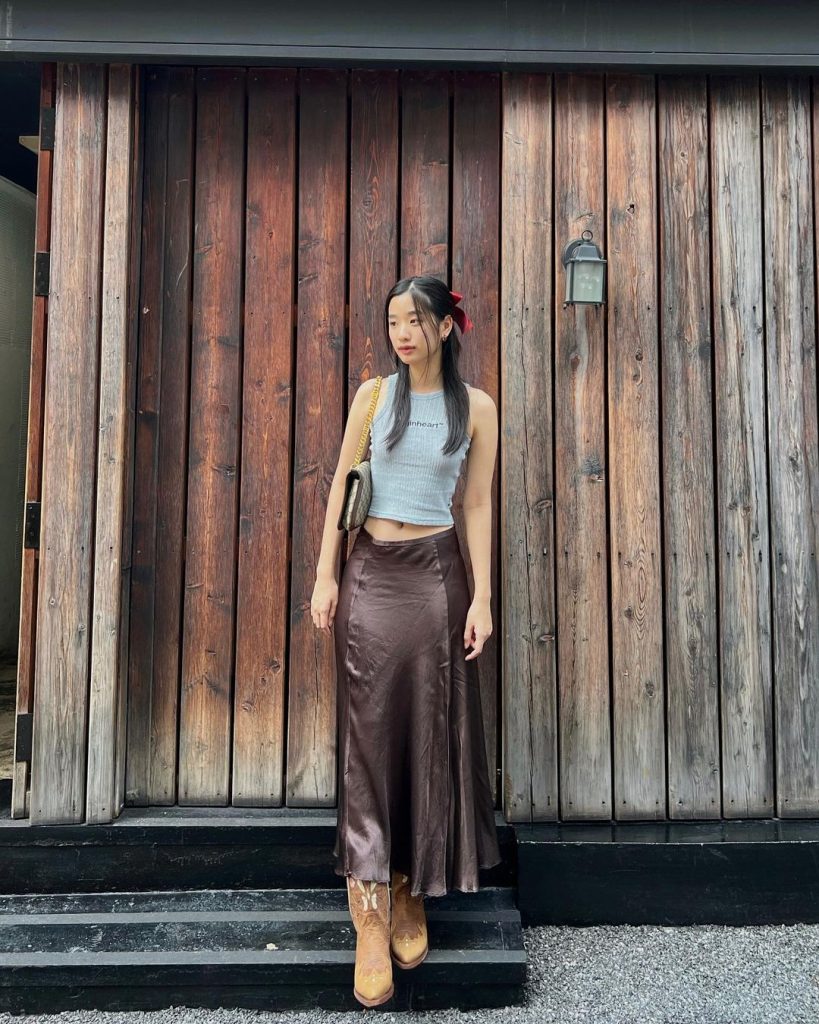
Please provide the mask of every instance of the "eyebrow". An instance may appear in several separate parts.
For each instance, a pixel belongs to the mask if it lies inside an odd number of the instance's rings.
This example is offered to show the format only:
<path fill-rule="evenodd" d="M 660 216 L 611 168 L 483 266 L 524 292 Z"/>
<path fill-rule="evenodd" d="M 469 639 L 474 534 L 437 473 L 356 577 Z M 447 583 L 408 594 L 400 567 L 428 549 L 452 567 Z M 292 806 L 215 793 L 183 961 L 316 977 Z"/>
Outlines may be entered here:
<path fill-rule="evenodd" d="M 415 314 L 418 312 L 414 309 L 410 309 L 412 310 L 409 310 L 407 315 L 410 315 Z M 388 318 L 393 318 L 397 317 L 398 314 L 388 314 Z"/>

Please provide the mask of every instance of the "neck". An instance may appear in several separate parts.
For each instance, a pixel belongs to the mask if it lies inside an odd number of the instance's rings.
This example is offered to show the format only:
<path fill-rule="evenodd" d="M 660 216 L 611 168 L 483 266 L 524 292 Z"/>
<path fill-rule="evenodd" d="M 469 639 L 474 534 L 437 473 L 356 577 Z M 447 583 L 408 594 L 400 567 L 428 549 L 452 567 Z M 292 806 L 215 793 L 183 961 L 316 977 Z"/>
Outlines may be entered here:
<path fill-rule="evenodd" d="M 431 392 L 443 389 L 443 376 L 441 364 L 436 367 L 429 367 L 425 370 L 417 371 L 410 367 L 409 372 L 410 387 L 411 391 L 422 392 Z"/>

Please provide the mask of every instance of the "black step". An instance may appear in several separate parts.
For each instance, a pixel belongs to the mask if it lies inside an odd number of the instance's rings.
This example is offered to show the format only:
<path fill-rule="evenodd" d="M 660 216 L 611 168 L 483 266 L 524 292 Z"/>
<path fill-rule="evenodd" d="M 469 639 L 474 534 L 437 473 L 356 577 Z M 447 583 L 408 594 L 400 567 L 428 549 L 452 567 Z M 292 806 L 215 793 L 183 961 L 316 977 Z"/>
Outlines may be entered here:
<path fill-rule="evenodd" d="M 356 936 L 347 904 L 346 888 L 321 889 L 210 890 L 12 895 L 0 896 L 0 1010 L 16 1014 L 59 1012 L 66 1009 L 147 1010 L 178 1006 L 270 1009 L 361 1009 L 352 992 Z M 408 972 L 394 967 L 395 994 L 383 1009 L 413 1009 L 494 1007 L 521 1003 L 527 957 L 513 888 L 489 887 L 472 894 L 455 892 L 425 899 L 430 947 L 426 961 Z"/>
<path fill-rule="evenodd" d="M 132 890 L 342 888 L 345 880 L 334 873 L 333 845 L 336 833 L 336 810 L 331 808 L 215 808 L 174 806 L 170 807 L 126 807 L 114 822 L 103 824 L 33 824 L 26 819 L 0 818 L 0 893 L 47 892 L 55 893 Z M 479 886 L 516 886 L 516 851 L 514 830 L 496 810 L 495 821 L 502 857 L 501 864 L 480 871 Z"/>

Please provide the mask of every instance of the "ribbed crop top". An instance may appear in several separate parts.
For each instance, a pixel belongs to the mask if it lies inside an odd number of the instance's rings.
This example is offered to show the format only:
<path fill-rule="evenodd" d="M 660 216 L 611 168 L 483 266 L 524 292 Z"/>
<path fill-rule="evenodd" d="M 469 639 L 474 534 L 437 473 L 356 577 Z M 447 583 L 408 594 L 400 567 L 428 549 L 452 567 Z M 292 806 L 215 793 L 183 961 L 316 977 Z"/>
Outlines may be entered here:
<path fill-rule="evenodd" d="M 397 376 L 396 372 L 383 379 L 384 401 L 371 423 L 371 460 L 372 496 L 369 511 L 370 516 L 423 525 L 452 524 L 451 503 L 463 461 L 472 440 L 467 435 L 457 453 L 444 455 L 441 450 L 448 435 L 448 424 L 443 390 L 424 394 L 411 393 L 411 412 L 405 434 L 390 452 L 384 443 L 392 424 L 394 385 Z"/>

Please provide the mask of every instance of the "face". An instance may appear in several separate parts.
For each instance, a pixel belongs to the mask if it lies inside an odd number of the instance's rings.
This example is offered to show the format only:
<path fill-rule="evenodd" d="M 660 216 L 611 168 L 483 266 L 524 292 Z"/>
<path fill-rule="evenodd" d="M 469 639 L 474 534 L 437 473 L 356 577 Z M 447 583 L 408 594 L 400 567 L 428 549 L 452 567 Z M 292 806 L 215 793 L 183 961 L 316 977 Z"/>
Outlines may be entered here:
<path fill-rule="evenodd" d="M 414 298 L 409 291 L 391 298 L 388 313 L 389 336 L 394 349 L 403 362 L 409 364 L 423 362 L 433 357 L 442 344 L 442 336 L 448 335 L 452 325 L 452 317 L 448 315 L 440 324 L 436 333 L 429 337 L 429 354 L 427 350 L 427 342 L 419 319 L 416 313 Z"/>

